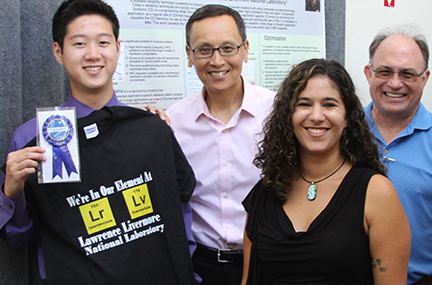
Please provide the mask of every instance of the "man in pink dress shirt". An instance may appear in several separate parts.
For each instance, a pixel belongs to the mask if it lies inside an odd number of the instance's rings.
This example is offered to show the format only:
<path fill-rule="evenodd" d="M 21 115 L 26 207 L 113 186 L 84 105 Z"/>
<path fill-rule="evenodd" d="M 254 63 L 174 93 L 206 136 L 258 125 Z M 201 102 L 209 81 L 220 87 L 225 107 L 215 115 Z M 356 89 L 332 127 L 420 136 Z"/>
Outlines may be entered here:
<path fill-rule="evenodd" d="M 253 186 L 259 179 L 260 171 L 252 163 L 256 153 L 258 143 L 264 120 L 271 110 L 275 94 L 271 91 L 251 84 L 241 76 L 242 64 L 248 61 L 249 42 L 246 38 L 245 24 L 237 11 L 222 5 L 206 5 L 193 13 L 186 26 L 187 53 L 189 67 L 195 66 L 196 73 L 204 85 L 201 91 L 187 97 L 171 106 L 167 111 L 179 142 L 196 175 L 197 183 L 194 193 L 190 201 L 193 214 L 192 230 L 198 246 L 193 257 L 194 269 L 203 279 L 203 284 L 241 284 L 243 255 L 242 250 L 246 214 L 241 203 Z"/>

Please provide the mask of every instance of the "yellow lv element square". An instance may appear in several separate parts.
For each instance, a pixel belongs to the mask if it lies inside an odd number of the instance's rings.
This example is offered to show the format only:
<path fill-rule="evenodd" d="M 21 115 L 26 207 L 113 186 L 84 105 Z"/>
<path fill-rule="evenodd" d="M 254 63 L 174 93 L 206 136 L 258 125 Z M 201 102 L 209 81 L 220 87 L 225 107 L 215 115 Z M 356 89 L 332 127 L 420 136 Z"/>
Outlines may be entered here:
<path fill-rule="evenodd" d="M 153 212 L 153 209 L 148 189 L 147 184 L 143 184 L 136 187 L 131 188 L 122 192 L 130 214 L 131 218 L 133 219 Z"/>
<path fill-rule="evenodd" d="M 94 202 L 83 205 L 79 207 L 82 217 L 89 235 L 96 232 L 103 230 L 116 225 L 116 222 L 113 215 L 111 207 L 109 203 L 108 198 L 103 198 Z"/>

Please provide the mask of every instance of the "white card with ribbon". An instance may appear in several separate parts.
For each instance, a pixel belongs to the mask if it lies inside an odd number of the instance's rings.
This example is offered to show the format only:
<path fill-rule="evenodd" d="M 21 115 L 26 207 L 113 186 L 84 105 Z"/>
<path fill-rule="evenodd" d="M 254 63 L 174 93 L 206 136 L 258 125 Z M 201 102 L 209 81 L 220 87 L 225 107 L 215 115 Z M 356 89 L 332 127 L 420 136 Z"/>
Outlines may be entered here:
<path fill-rule="evenodd" d="M 44 154 L 47 159 L 39 164 L 38 171 L 38 183 L 80 182 L 80 177 L 79 150 L 75 107 L 55 107 L 53 108 L 37 108 L 37 144 L 46 149 Z"/>

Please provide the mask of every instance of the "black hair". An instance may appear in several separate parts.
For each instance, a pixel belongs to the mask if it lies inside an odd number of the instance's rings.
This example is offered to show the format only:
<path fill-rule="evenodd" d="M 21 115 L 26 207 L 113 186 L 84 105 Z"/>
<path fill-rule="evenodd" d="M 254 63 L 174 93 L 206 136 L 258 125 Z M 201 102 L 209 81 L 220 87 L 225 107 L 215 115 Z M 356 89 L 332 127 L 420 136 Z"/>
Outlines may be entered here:
<path fill-rule="evenodd" d="M 196 10 L 191 16 L 188 21 L 186 25 L 186 41 L 188 46 L 190 46 L 190 37 L 192 24 L 197 21 L 199 21 L 209 17 L 214 17 L 224 15 L 228 15 L 233 17 L 236 23 L 238 30 L 243 42 L 246 40 L 246 29 L 244 21 L 240 15 L 237 11 L 229 7 L 223 5 L 215 4 L 210 4 L 202 7 Z"/>
<path fill-rule="evenodd" d="M 119 22 L 117 17 L 114 11 L 111 6 L 100 0 L 68 0 L 63 2 L 57 10 L 53 18 L 52 29 L 52 33 L 53 41 L 58 43 L 61 49 L 63 49 L 64 39 L 66 35 L 69 24 L 77 18 L 84 15 L 99 15 L 105 18 L 111 22 L 113 31 L 116 41 L 118 40 L 119 32 Z"/>

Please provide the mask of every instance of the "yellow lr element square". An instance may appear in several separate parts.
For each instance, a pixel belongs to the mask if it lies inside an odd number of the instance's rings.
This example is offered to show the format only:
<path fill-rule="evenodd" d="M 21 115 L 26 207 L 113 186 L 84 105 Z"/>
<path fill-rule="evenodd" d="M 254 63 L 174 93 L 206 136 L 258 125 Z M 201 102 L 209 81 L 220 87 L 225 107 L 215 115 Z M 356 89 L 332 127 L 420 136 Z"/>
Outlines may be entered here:
<path fill-rule="evenodd" d="M 86 204 L 79 207 L 82 217 L 89 235 L 94 233 L 111 227 L 116 225 L 116 224 L 108 198 L 103 198 L 98 200 L 91 203 Z"/>
<path fill-rule="evenodd" d="M 133 219 L 153 212 L 153 209 L 148 189 L 147 184 L 143 184 L 136 187 L 131 188 L 122 192 L 127 206 L 131 217 Z"/>

